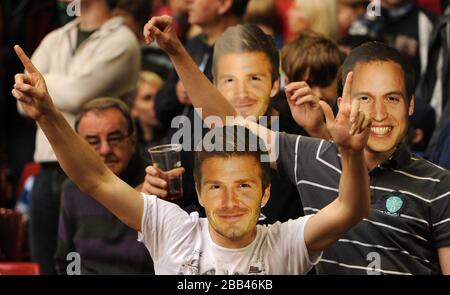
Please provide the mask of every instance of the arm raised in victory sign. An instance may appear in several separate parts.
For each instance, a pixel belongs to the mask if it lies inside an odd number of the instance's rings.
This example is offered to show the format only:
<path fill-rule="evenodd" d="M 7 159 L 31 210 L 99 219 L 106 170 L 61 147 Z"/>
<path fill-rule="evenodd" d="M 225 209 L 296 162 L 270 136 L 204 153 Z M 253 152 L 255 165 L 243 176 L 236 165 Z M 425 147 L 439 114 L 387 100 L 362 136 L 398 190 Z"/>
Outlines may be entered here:
<path fill-rule="evenodd" d="M 15 50 L 26 70 L 26 74 L 16 74 L 12 94 L 18 100 L 26 114 L 36 121 L 45 134 L 53 149 L 62 168 L 72 181 L 83 191 L 93 197 L 130 227 L 140 231 L 143 208 L 143 199 L 137 191 L 124 182 L 108 169 L 101 159 L 85 140 L 78 136 L 54 105 L 48 91 L 43 77 L 20 47 L 15 45 Z"/>
<path fill-rule="evenodd" d="M 348 230 L 359 222 L 369 214 L 370 208 L 370 194 L 368 169 L 365 163 L 363 150 L 367 143 L 369 137 L 371 121 L 363 112 L 359 111 L 359 100 L 355 100 L 350 102 L 353 73 L 349 73 L 346 80 L 341 108 L 335 119 L 329 105 L 323 101 L 319 102 L 325 114 L 327 127 L 334 141 L 338 146 L 341 157 L 342 167 L 342 174 L 340 179 L 338 197 L 331 203 L 310 218 L 305 228 L 305 243 L 310 253 L 318 253 L 336 241 Z"/>

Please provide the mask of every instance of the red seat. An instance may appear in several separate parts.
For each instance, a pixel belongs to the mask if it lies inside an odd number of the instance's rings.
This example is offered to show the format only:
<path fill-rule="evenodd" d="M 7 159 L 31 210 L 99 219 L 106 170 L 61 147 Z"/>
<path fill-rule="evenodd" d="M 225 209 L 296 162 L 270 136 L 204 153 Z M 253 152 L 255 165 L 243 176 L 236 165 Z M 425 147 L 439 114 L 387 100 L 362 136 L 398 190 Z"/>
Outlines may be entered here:
<path fill-rule="evenodd" d="M 40 271 L 39 264 L 35 263 L 21 262 L 0 262 L 0 275 L 39 275 Z"/>

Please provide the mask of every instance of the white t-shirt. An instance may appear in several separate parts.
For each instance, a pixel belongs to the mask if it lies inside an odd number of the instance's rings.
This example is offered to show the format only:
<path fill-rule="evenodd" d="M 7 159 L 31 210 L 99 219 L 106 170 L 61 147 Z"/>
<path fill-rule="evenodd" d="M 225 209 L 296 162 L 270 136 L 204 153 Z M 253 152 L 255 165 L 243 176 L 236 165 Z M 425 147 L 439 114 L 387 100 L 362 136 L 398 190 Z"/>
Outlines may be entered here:
<path fill-rule="evenodd" d="M 197 212 L 188 214 L 178 206 L 155 197 L 143 194 L 144 198 L 144 209 L 141 223 L 143 231 L 139 233 L 139 241 L 143 242 L 151 254 L 154 264 L 156 274 L 198 274 L 205 275 L 250 274 L 254 275 L 273 274 L 303 274 L 309 271 L 319 260 L 321 253 L 315 257 L 310 258 L 304 240 L 304 227 L 310 216 L 303 217 L 283 223 L 278 222 L 269 226 L 257 225 L 257 234 L 255 240 L 246 247 L 239 249 L 230 249 L 219 246 L 212 241 L 208 228 L 208 219 L 199 217 Z"/>

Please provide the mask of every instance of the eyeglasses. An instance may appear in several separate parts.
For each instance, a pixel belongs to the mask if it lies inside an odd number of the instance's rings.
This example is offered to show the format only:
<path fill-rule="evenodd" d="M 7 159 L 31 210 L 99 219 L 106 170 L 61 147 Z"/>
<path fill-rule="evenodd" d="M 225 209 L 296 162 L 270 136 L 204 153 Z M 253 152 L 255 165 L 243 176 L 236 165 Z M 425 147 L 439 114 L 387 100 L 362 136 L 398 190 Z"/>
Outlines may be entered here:
<path fill-rule="evenodd" d="M 108 144 L 111 148 L 115 148 L 119 146 L 125 139 L 129 137 L 129 134 L 123 134 L 119 132 L 115 132 L 107 135 L 107 139 L 106 140 Z M 96 150 L 100 150 L 102 140 L 97 136 L 88 136 L 84 139 Z"/>

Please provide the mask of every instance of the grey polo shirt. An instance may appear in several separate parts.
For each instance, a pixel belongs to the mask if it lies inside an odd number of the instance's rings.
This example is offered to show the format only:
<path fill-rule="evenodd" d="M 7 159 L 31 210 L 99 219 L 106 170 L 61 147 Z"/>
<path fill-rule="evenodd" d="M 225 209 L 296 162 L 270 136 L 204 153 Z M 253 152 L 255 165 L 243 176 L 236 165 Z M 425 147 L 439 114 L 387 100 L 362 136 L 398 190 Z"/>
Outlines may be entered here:
<path fill-rule="evenodd" d="M 440 267 L 436 248 L 450 245 L 450 172 L 412 154 L 401 144 L 391 158 L 371 171 L 371 211 L 369 216 L 349 231 L 325 251 L 317 267 L 317 274 L 440 274 Z M 277 161 L 277 168 L 282 170 L 297 187 L 306 214 L 314 213 L 333 201 L 337 197 L 339 181 L 342 167 L 337 147 L 334 143 L 318 139 L 278 132 L 279 154 Z"/>

